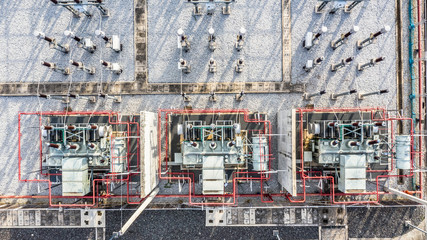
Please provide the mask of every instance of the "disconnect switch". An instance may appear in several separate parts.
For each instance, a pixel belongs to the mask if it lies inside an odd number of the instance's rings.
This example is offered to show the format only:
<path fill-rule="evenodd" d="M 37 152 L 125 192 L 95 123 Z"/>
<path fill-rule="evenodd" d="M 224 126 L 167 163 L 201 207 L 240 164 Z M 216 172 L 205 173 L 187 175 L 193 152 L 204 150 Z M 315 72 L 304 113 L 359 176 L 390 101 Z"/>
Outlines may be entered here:
<path fill-rule="evenodd" d="M 117 52 L 122 51 L 122 47 L 120 41 L 120 39 L 118 35 L 113 35 L 112 38 L 112 49 Z"/>

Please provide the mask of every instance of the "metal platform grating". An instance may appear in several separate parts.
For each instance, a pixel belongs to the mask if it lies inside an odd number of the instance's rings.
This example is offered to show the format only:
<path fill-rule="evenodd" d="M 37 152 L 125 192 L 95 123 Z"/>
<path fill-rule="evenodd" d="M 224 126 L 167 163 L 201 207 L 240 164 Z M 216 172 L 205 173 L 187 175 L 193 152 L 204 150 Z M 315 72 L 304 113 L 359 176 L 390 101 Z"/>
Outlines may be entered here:
<path fill-rule="evenodd" d="M 0 212 L 0 228 L 99 228 L 105 228 L 105 210 L 88 210 L 80 209 L 82 210 L 48 209 L 2 209 Z"/>

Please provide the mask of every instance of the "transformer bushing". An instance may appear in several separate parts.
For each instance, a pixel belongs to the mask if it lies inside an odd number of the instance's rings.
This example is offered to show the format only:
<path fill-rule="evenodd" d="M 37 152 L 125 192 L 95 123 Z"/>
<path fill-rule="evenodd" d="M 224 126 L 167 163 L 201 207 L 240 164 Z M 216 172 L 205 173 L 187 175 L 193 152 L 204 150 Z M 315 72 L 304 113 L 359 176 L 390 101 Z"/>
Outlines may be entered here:
<path fill-rule="evenodd" d="M 361 100 L 363 100 L 365 97 L 373 95 L 379 95 L 384 94 L 389 92 L 389 90 L 387 89 L 383 89 L 385 90 L 381 90 L 367 93 L 361 93 L 358 95 L 358 99 Z"/>
<path fill-rule="evenodd" d="M 358 64 L 358 68 L 357 66 L 358 71 L 362 71 L 366 69 L 374 66 L 380 62 L 381 62 L 386 58 L 384 57 L 378 57 L 380 58 L 372 59 L 367 63 L 363 64 Z"/>
<path fill-rule="evenodd" d="M 62 45 L 56 42 L 56 40 L 57 39 L 48 37 L 43 33 L 35 30 L 33 34 L 37 37 L 46 41 L 49 43 L 49 47 L 52 49 L 54 49 L 60 51 L 64 53 L 68 53 L 69 51 L 69 45 L 67 44 Z"/>
<path fill-rule="evenodd" d="M 43 61 L 41 61 L 41 65 L 45 66 L 51 69 L 56 72 L 59 72 L 65 75 L 70 75 L 71 73 L 69 68 L 60 68 L 54 63 L 47 62 Z"/>
<path fill-rule="evenodd" d="M 323 61 L 324 59 L 323 55 L 322 57 L 320 57 L 314 60 L 308 60 L 306 64 L 306 65 L 303 66 L 303 68 L 306 72 L 310 72 L 316 65 L 320 65 Z"/>
<path fill-rule="evenodd" d="M 357 41 L 357 47 L 358 49 L 362 49 L 362 48 L 374 43 L 376 43 L 378 37 L 383 34 L 389 32 L 391 29 L 391 27 L 387 25 L 385 25 L 381 30 L 375 33 L 371 33 L 369 37 L 364 40 L 361 40 Z"/>
<path fill-rule="evenodd" d="M 377 139 L 375 140 L 370 140 L 365 142 L 365 146 L 366 145 L 370 146 L 379 144 L 381 141 Z"/>
<path fill-rule="evenodd" d="M 120 75 L 123 71 L 123 69 L 121 65 L 117 63 L 113 63 L 102 60 L 100 60 L 100 63 L 109 70 L 118 75 Z"/>
<path fill-rule="evenodd" d="M 211 58 L 209 62 L 209 71 L 210 73 L 214 73 L 217 72 L 217 64 L 215 60 Z"/>
<path fill-rule="evenodd" d="M 347 143 L 347 147 L 351 148 L 358 147 L 361 145 L 360 142 L 354 141 L 348 141 Z"/>
<path fill-rule="evenodd" d="M 353 28 L 348 32 L 344 34 L 341 34 L 341 37 L 339 39 L 335 41 L 331 41 L 331 46 L 333 50 L 334 50 L 348 41 L 348 38 L 353 34 L 359 31 L 361 29 L 357 26 L 353 26 Z"/>
<path fill-rule="evenodd" d="M 358 90 L 353 89 L 353 90 L 348 91 L 336 94 L 331 94 L 330 97 L 331 100 L 337 100 L 338 97 L 343 96 L 350 95 L 358 92 L 356 91 Z"/>
<path fill-rule="evenodd" d="M 244 72 L 243 71 L 244 67 L 245 63 L 244 65 L 244 61 L 241 57 L 237 62 L 235 67 L 235 71 L 238 73 Z"/>
<path fill-rule="evenodd" d="M 82 70 L 85 72 L 91 74 L 89 75 L 94 75 L 96 72 L 95 67 L 89 67 L 83 66 L 85 65 L 81 62 L 79 62 L 72 60 L 70 60 L 70 64 L 72 64 L 72 65 L 77 67 L 77 69 Z"/>
<path fill-rule="evenodd" d="M 237 51 L 241 51 L 243 48 L 245 39 L 244 41 L 244 38 L 246 33 L 246 29 L 242 27 L 240 30 L 238 36 L 237 34 L 237 39 L 235 45 L 235 49 L 236 47 Z"/>
<path fill-rule="evenodd" d="M 305 100 L 310 100 L 312 97 L 319 96 L 326 94 L 326 91 L 324 90 L 321 91 L 316 93 L 309 94 L 307 93 L 303 94 L 304 101 Z"/>
<path fill-rule="evenodd" d="M 66 145 L 66 149 L 71 150 L 75 150 L 76 151 L 80 148 L 79 145 L 71 143 L 70 143 Z"/>
<path fill-rule="evenodd" d="M 215 32 L 213 28 L 210 28 L 208 32 L 209 32 L 209 36 L 208 40 L 209 44 L 209 49 L 213 52 L 215 51 L 217 47 L 216 40 L 216 36 L 214 34 Z"/>
<path fill-rule="evenodd" d="M 352 126 L 356 128 L 359 128 L 363 126 L 363 123 L 359 121 L 351 123 Z"/>
<path fill-rule="evenodd" d="M 61 145 L 60 144 L 50 143 L 46 143 L 46 147 L 47 146 L 51 148 L 54 148 L 60 150 L 61 149 Z"/>
<path fill-rule="evenodd" d="M 335 72 L 346 66 L 352 62 L 354 58 L 355 57 L 348 57 L 350 58 L 342 59 L 340 63 L 336 64 L 332 64 L 331 67 L 331 71 L 334 72 Z"/>
<path fill-rule="evenodd" d="M 96 46 L 90 38 L 82 38 L 75 35 L 75 33 L 69 30 L 65 30 L 67 31 L 64 31 L 64 35 L 71 38 L 77 42 L 78 42 L 78 47 L 81 48 L 82 48 L 90 53 L 94 53 L 96 49 Z"/>
<path fill-rule="evenodd" d="M 106 45 L 107 48 L 111 48 L 112 49 L 116 52 L 121 52 L 123 49 L 123 44 L 121 44 L 120 39 L 118 35 L 113 35 L 110 37 L 106 36 L 105 32 L 104 32 L 100 30 L 96 30 L 94 34 L 100 37 L 105 41 Z"/>
<path fill-rule="evenodd" d="M 312 32 L 307 32 L 305 38 L 303 42 L 303 47 L 308 50 L 309 50 L 315 45 L 319 43 L 319 40 L 320 36 L 328 31 L 328 29 L 326 26 L 322 26 L 321 31 L 320 31 L 314 35 L 313 34 Z"/>

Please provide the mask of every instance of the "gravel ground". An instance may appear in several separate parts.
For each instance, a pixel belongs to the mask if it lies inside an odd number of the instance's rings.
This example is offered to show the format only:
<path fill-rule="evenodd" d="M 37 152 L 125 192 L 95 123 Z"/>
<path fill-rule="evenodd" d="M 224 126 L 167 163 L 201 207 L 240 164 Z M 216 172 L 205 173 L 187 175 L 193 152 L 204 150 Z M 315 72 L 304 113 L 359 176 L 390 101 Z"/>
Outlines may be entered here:
<path fill-rule="evenodd" d="M 142 214 L 129 229 L 127 233 L 120 239 L 273 239 L 277 239 L 272 236 L 273 230 L 279 230 L 279 234 L 282 239 L 318 239 L 318 227 L 292 227 L 288 226 L 262 227 L 205 227 L 205 211 L 193 210 L 182 211 L 172 210 L 149 210 L 142 213 Z M 414 225 L 418 225 L 424 218 L 424 207 L 401 207 L 381 208 L 373 207 L 368 209 L 363 207 L 347 207 L 349 238 L 395 238 L 416 231 L 409 228 L 405 227 L 403 221 L 410 219 Z M 94 229 L 4 229 L 0 229 L 0 239 L 83 239 L 94 239 L 95 236 Z M 116 210 L 114 211 L 107 211 L 107 218 L 106 239 L 110 238 L 112 233 L 119 230 L 134 211 L 125 211 L 121 212 Z"/>
<path fill-rule="evenodd" d="M 282 81 L 281 6 L 281 0 L 260 1 L 246 0 L 240 0 L 231 5 L 232 11 L 231 15 L 222 15 L 221 10 L 222 5 L 218 5 L 215 14 L 211 16 L 204 14 L 195 20 L 192 15 L 193 11 L 193 4 L 189 4 L 184 1 L 156 0 L 148 0 L 148 48 L 149 82 L 181 82 L 181 71 L 176 68 L 181 55 L 180 51 L 177 47 L 177 29 L 182 28 L 188 36 L 192 49 L 187 53 L 182 53 L 182 58 L 187 59 L 192 67 L 192 72 L 183 76 L 182 82 L 229 82 L 278 81 Z M 247 30 L 245 45 L 241 52 L 237 52 L 234 46 L 235 40 L 241 26 Z M 218 49 L 213 53 L 208 49 L 208 30 L 211 26 L 216 32 Z M 242 57 L 246 63 L 244 72 L 239 74 L 235 73 L 234 68 L 237 60 Z M 217 61 L 218 71 L 214 74 L 208 73 L 208 62 L 211 57 Z"/>
<path fill-rule="evenodd" d="M 396 104 L 395 50 L 394 1 L 388 0 L 378 2 L 370 1 L 357 6 L 353 13 L 347 14 L 340 12 L 333 16 L 326 14 L 317 15 L 313 13 L 314 0 L 292 1 L 292 25 L 293 67 L 292 74 L 295 81 L 307 82 L 309 91 L 344 89 L 361 86 L 365 92 L 387 87 L 390 93 L 360 101 L 355 100 L 355 96 L 344 97 L 335 102 L 329 100 L 327 96 L 312 98 L 317 107 L 385 106 L 394 109 Z M 218 12 L 212 16 L 202 15 L 197 21 L 192 18 L 192 6 L 180 1 L 173 2 L 164 0 L 156 2 L 149 0 L 148 5 L 150 82 L 162 81 L 167 78 L 156 74 L 165 74 L 179 82 L 180 71 L 168 71 L 162 64 L 167 62 L 176 67 L 174 59 L 180 55 L 176 48 L 175 32 L 180 26 L 186 30 L 193 44 L 193 49 L 187 54 L 195 60 L 194 72 L 186 76 L 183 81 L 202 81 L 210 80 L 202 66 L 211 54 L 208 50 L 206 44 L 199 44 L 207 38 L 206 30 L 210 26 L 222 26 L 216 28 L 221 46 L 223 41 L 227 47 L 219 47 L 214 55 L 227 61 L 230 66 L 237 53 L 233 48 L 234 35 L 243 24 L 248 31 L 247 38 L 247 47 L 242 53 L 250 64 L 251 60 L 265 69 L 269 66 L 274 66 L 268 76 L 254 66 L 248 65 L 247 71 L 237 79 L 231 68 L 225 72 L 219 71 L 215 76 L 222 74 L 220 79 L 211 79 L 215 81 L 253 81 L 262 78 L 267 81 L 280 81 L 281 71 L 281 62 L 273 60 L 281 56 L 281 51 L 269 46 L 280 38 L 280 1 L 240 1 L 232 6 L 233 13 L 229 16 L 224 16 Z M 76 32 L 93 33 L 98 27 L 99 16 L 95 15 L 92 20 L 72 18 L 71 13 L 62 8 L 56 7 L 47 2 L 39 4 L 25 0 L 11 4 L 0 3 L 0 13 L 6 18 L 0 18 L 0 44 L 6 44 L 8 50 L 0 52 L 0 59 L 5 58 L 9 61 L 24 64 L 26 68 L 16 68 L 17 73 L 11 71 L 13 65 L 8 62 L 6 67 L 0 66 L 0 81 L 12 81 L 8 76 L 18 77 L 17 79 L 52 81 L 63 80 L 62 76 L 42 68 L 38 63 L 45 54 L 57 54 L 59 58 L 66 62 L 67 58 L 54 51 L 47 48 L 46 43 L 31 44 L 37 40 L 32 35 L 32 30 L 41 30 L 59 37 L 59 43 L 66 40 L 61 34 L 70 24 Z M 26 97 L 19 98 L 3 97 L 0 101 L 0 105 L 9 110 L 0 112 L 0 145 L 9 147 L 3 149 L 0 161 L 5 167 L 0 169 L 0 195 L 21 195 L 36 194 L 47 186 L 18 182 L 17 119 L 18 111 L 61 111 L 65 105 L 56 100 L 49 100 Z M 242 103 L 233 100 L 233 95 L 219 95 L 216 103 L 209 102 L 207 95 L 191 95 L 193 109 L 247 109 L 254 111 L 266 112 L 273 125 L 273 132 L 276 132 L 277 121 L 276 116 L 278 111 L 304 106 L 307 102 L 303 100 L 301 94 L 275 94 L 263 95 L 257 94 L 247 95 Z M 121 104 L 112 103 L 111 99 L 98 101 L 94 106 L 83 100 L 72 100 L 69 106 L 76 111 L 109 110 L 120 112 L 124 114 L 137 113 L 143 110 L 155 112 L 159 109 L 184 108 L 181 96 L 174 95 L 146 95 L 144 96 L 124 96 Z M 109 1 L 107 7 L 112 11 L 110 19 L 102 20 L 102 26 L 112 32 L 119 33 L 130 40 L 125 42 L 125 51 L 133 50 L 133 22 L 132 0 L 124 1 Z M 38 150 L 35 132 L 38 120 L 34 119 L 27 126 L 23 135 L 23 173 L 31 172 L 38 169 L 38 161 L 35 154 Z M 307 30 L 315 30 L 323 25 L 329 26 L 330 32 L 322 37 L 321 44 L 308 52 L 301 48 L 301 40 Z M 355 43 L 356 39 L 363 39 L 386 23 L 392 26 L 392 31 L 379 38 L 378 43 L 367 47 L 360 51 L 356 50 Z M 354 24 L 358 24 L 362 30 L 351 37 L 349 43 L 333 52 L 327 45 L 329 40 L 336 39 L 340 33 L 348 30 Z M 356 73 L 355 65 L 358 61 L 370 59 L 369 52 L 384 54 L 387 61 L 362 73 Z M 351 53 L 357 53 L 355 63 L 334 75 L 329 72 L 328 65 Z M 308 58 L 322 54 L 326 57 L 325 63 L 309 74 L 302 72 L 301 66 Z M 121 57 L 127 62 L 125 72 L 119 79 L 125 78 L 129 72 L 133 73 L 133 59 Z M 12 39 L 25 39 L 26 43 L 21 49 Z M 278 191 L 278 183 L 273 179 L 270 184 L 270 190 Z M 22 175 L 29 179 L 37 178 L 36 173 Z M 74 50 L 87 57 L 87 53 L 80 49 Z M 278 142 L 273 138 L 274 153 Z M 16 14 L 22 15 L 21 22 L 17 20 Z M 133 55 L 126 51 L 119 56 Z M 104 51 L 116 56 L 109 48 Z M 37 12 L 37 16 L 31 16 L 33 9 Z M 275 36 L 267 41 L 264 36 Z M 248 16 L 257 16 L 249 20 L 244 18 Z M 32 62 L 34 66 L 28 65 L 27 60 Z M 254 192 L 259 191 L 254 183 Z M 100 60 L 93 55 L 93 61 Z M 8 11 L 13 8 L 20 11 Z M 176 16 L 171 19 L 165 16 Z M 273 167 L 278 163 L 274 160 Z M 16 27 L 22 23 L 22 28 Z M 272 58 L 265 58 L 266 54 Z"/>
<path fill-rule="evenodd" d="M 402 236 L 413 229 L 404 226 L 404 221 L 410 220 L 413 225 L 417 226 L 425 219 L 425 212 L 424 207 L 403 207 L 401 208 L 397 207 L 381 208 L 375 207 L 371 208 L 359 207 L 347 208 L 349 236 L 351 238 L 392 238 Z"/>
<path fill-rule="evenodd" d="M 205 211 L 178 211 L 162 210 L 160 211 L 146 211 L 138 218 L 121 239 L 160 239 L 164 240 L 169 239 L 236 239 L 238 240 L 243 239 L 269 239 L 274 240 L 273 230 L 279 230 L 280 237 L 287 239 L 318 239 L 318 231 L 317 227 L 260 227 L 205 227 Z M 46 229 L 40 230 L 28 229 L 0 230 L 1 239 L 66 239 L 94 239 L 94 229 L 88 229 L 70 230 L 62 229 Z M 134 211 L 124 211 L 122 219 L 120 211 L 109 211 L 107 214 L 107 220 L 106 239 L 110 238 L 113 232 L 120 230 L 121 226 L 121 221 L 125 222 L 131 215 Z"/>
<path fill-rule="evenodd" d="M 5 50 L 0 52 L 0 82 L 75 81 L 133 81 L 134 63 L 133 55 L 133 0 L 108 1 L 106 7 L 111 10 L 111 17 L 101 20 L 96 9 L 91 9 L 95 14 L 91 21 L 86 18 L 74 19 L 71 13 L 60 7 L 55 7 L 48 1 L 4 1 L 0 4 L 0 48 Z M 213 16 L 204 15 L 195 20 L 192 16 L 192 6 L 181 1 L 148 0 L 149 58 L 149 82 L 181 82 L 181 75 L 175 65 L 181 54 L 176 48 L 176 30 L 181 27 L 186 31 L 192 44 L 192 51 L 182 54 L 193 65 L 193 72 L 183 77 L 182 82 L 281 81 L 281 0 L 257 1 L 241 0 L 232 5 L 232 15 L 223 17 L 218 8 Z M 393 0 L 368 1 L 357 6 L 351 14 L 340 12 L 333 16 L 326 14 L 316 15 L 313 10 L 316 0 L 294 0 L 291 5 L 292 21 L 292 77 L 294 82 L 307 83 L 308 93 L 326 89 L 328 93 L 344 91 L 353 88 L 366 92 L 387 88 L 390 93 L 358 102 L 354 96 L 345 96 L 334 102 L 329 100 L 329 94 L 313 99 L 317 107 L 385 106 L 393 110 L 396 105 L 396 70 L 395 9 Z M 146 211 L 132 227 L 124 239 L 134 239 L 144 236 L 149 239 L 272 239 L 272 231 L 277 228 L 285 239 L 318 239 L 318 228 L 268 227 L 210 228 L 204 227 L 205 213 L 201 211 Z M 18 195 L 37 194 L 39 185 L 18 182 L 17 124 L 19 111 L 60 111 L 66 106 L 55 100 L 46 100 L 33 97 L 2 97 L 0 104 L 6 111 L 0 111 L 0 146 L 4 146 L 0 158 L 0 195 Z M 403 226 L 402 219 L 411 219 L 415 224 L 423 220 L 424 213 L 415 209 L 377 208 L 349 208 L 349 237 L 398 237 L 410 230 Z M 300 94 L 281 95 L 277 94 L 262 95 L 246 95 L 242 103 L 235 102 L 232 95 L 218 95 L 218 102 L 210 103 L 206 95 L 193 95 L 191 105 L 196 109 L 212 108 L 217 109 L 245 108 L 254 111 L 267 112 L 273 126 L 277 126 L 276 113 L 280 111 L 306 105 Z M 121 104 L 115 104 L 110 100 L 101 100 L 95 105 L 89 104 L 84 100 L 73 100 L 70 104 L 71 109 L 79 111 L 110 110 L 125 113 L 136 113 L 143 110 L 156 112 L 160 108 L 166 109 L 185 107 L 180 96 L 149 95 L 145 96 L 125 96 Z M 93 239 L 94 233 L 92 229 L 79 230 L 29 229 L 25 230 L 0 230 L 0 239 Z M 42 67 L 39 62 L 43 60 L 57 62 L 60 66 L 67 65 L 70 57 L 97 67 L 97 73 L 93 78 L 78 71 L 67 77 Z M 32 153 L 38 150 L 34 135 L 37 119 L 31 119 L 23 135 L 23 172 L 27 173 L 38 169 L 38 162 Z M 99 50 L 92 55 L 76 47 L 76 43 L 62 35 L 66 28 L 93 38 Z M 93 31 L 101 26 L 109 34 L 119 34 L 124 44 L 124 52 L 117 54 L 110 49 L 106 49 L 102 40 L 94 37 Z M 35 30 L 43 31 L 49 36 L 56 37 L 59 43 L 71 43 L 72 52 L 68 55 L 49 49 L 46 42 L 37 39 L 31 34 Z M 318 31 L 323 24 L 329 28 L 329 33 L 322 36 L 320 44 L 307 51 L 302 48 L 301 41 L 307 31 Z M 364 39 L 372 32 L 378 31 L 385 24 L 391 25 L 392 31 L 378 38 L 378 42 L 359 51 L 355 48 L 356 40 Z M 334 51 L 328 46 L 329 42 L 350 29 L 352 25 L 357 25 L 362 29 L 351 37 L 347 44 Z M 124 64 L 124 73 L 117 77 L 99 67 L 100 58 Z M 235 36 L 242 25 L 248 30 L 245 49 L 239 53 L 233 47 Z M 107 236 L 120 228 L 120 211 L 108 212 Z M 357 64 L 379 56 L 387 57 L 384 62 L 361 73 L 356 70 Z M 212 54 L 207 47 L 207 28 L 214 27 L 218 37 L 218 49 Z M 308 74 L 301 69 L 306 60 L 325 55 L 324 63 Z M 337 73 L 330 73 L 329 66 L 348 56 L 356 57 L 352 64 Z M 246 67 L 244 74 L 236 75 L 232 66 L 239 57 L 245 57 Z M 207 73 L 207 60 L 213 56 L 218 62 L 218 71 L 214 76 Z M 407 41 L 406 27 L 408 20 L 403 20 L 403 40 Z M 403 17 L 407 16 L 406 9 L 407 1 L 403 1 Z M 37 174 L 29 173 L 22 176 L 35 179 Z M 125 211 L 122 219 L 127 219 L 132 212 Z M 408 74 L 404 66 L 404 75 Z"/>
<path fill-rule="evenodd" d="M 40 99 L 40 106 L 36 97 L 25 97 L 21 98 L 5 97 L 0 99 L 0 105 L 9 107 L 7 112 L 0 112 L 0 120 L 3 124 L 0 125 L 0 144 L 3 146 L 11 146 L 3 151 L 3 155 L 0 159 L 0 161 L 5 167 L 0 169 L 0 194 L 5 195 L 13 195 L 17 194 L 24 195 L 37 193 L 37 185 L 28 183 L 18 183 L 18 150 L 17 146 L 18 142 L 17 128 L 18 122 L 18 111 L 61 111 L 66 105 L 56 100 L 50 100 Z M 232 95 L 218 95 L 218 102 L 213 104 L 208 101 L 208 96 L 202 95 L 192 96 L 192 100 L 191 104 L 194 108 L 201 109 L 217 108 L 230 109 L 249 109 L 253 111 L 267 112 L 269 120 L 272 121 L 273 131 L 276 132 L 277 120 L 276 115 L 278 111 L 294 107 L 298 107 L 304 104 L 300 94 L 295 94 L 284 95 L 276 94 L 270 94 L 267 99 L 264 95 L 256 94 L 246 96 L 244 101 L 240 103 L 235 102 Z M 124 113 L 137 113 L 142 110 L 156 112 L 159 108 L 164 109 L 173 107 L 178 108 L 183 108 L 184 104 L 180 96 L 169 96 L 148 95 L 144 96 L 123 97 L 121 105 L 113 103 L 111 99 L 98 101 L 96 105 L 89 104 L 84 100 L 71 100 L 70 107 L 75 111 L 109 110 Z M 24 133 L 22 136 L 22 143 L 29 143 L 23 145 L 23 154 L 29 158 L 23 158 L 25 168 L 22 172 L 37 171 L 39 162 L 36 158 L 36 153 L 38 153 L 38 144 L 35 142 L 38 135 Z M 27 130 L 34 133 L 34 129 L 38 126 L 37 119 L 25 123 L 31 124 Z M 270 184 L 272 191 L 279 191 L 277 181 L 272 181 Z M 276 152 L 277 142 L 273 136 L 273 152 Z M 253 184 L 254 193 L 258 191 L 257 184 Z M 273 161 L 273 166 L 276 166 L 278 160 Z M 185 185 L 182 193 L 187 193 Z M 34 174 L 27 176 L 35 177 Z M 278 156 L 272 156 L 276 159 Z M 171 190 L 165 189 L 165 192 Z"/>
<path fill-rule="evenodd" d="M 72 13 L 60 6 L 56 6 L 49 1 L 21 0 L 23 1 L 1 1 L 0 6 L 0 45 L 0 82 L 24 82 L 91 81 L 134 81 L 134 58 L 129 56 L 134 56 L 133 20 L 133 0 L 107 1 L 105 7 L 110 10 L 110 17 L 101 19 L 98 9 L 89 6 L 88 10 L 94 14 L 90 20 L 86 17 L 73 18 Z M 73 30 L 78 37 L 90 37 L 97 47 L 95 53 L 91 54 L 77 47 L 77 42 L 67 37 L 62 33 L 68 29 Z M 119 35 L 123 44 L 123 52 L 115 53 L 111 48 L 105 48 L 104 40 L 98 37 L 94 33 L 96 29 L 102 29 L 108 36 Z M 35 37 L 32 33 L 37 30 L 43 32 L 49 37 L 55 38 L 59 44 L 70 44 L 70 53 L 66 54 L 49 48 L 48 43 Z M 123 65 L 124 71 L 119 77 L 100 66 L 100 59 L 112 62 L 118 62 Z M 54 62 L 60 67 L 71 67 L 72 75 L 66 76 L 52 71 L 41 65 L 40 61 Z M 83 62 L 87 66 L 95 66 L 96 74 L 92 76 L 76 69 L 68 63 L 70 59 Z"/>
<path fill-rule="evenodd" d="M 26 183 L 18 183 L 18 137 L 17 133 L 18 117 L 18 112 L 31 112 L 40 110 L 45 111 L 61 111 L 66 105 L 56 100 L 52 100 L 40 99 L 40 105 L 37 98 L 33 97 L 24 97 L 20 98 L 8 97 L 0 98 L 0 105 L 8 107 L 8 112 L 0 112 L 0 121 L 4 123 L 0 125 L 0 144 L 12 146 L 5 150 L 4 154 L 0 160 L 7 168 L 0 168 L 0 194 L 6 195 L 21 194 L 34 194 L 37 190 L 37 185 Z M 276 124 L 276 114 L 278 110 L 293 107 L 297 107 L 301 105 L 302 99 L 299 94 L 282 95 L 278 94 L 270 94 L 267 99 L 264 95 L 256 94 L 246 96 L 244 101 L 239 103 L 234 101 L 233 97 L 230 93 L 225 95 L 218 95 L 218 102 L 212 103 L 208 101 L 208 96 L 204 95 L 192 96 L 191 106 L 198 109 L 210 108 L 217 109 L 221 108 L 226 109 L 249 109 L 253 111 L 267 112 L 269 120 L 272 121 L 274 132 Z M 113 103 L 111 99 L 98 101 L 96 105 L 89 104 L 84 100 L 71 100 L 70 107 L 75 111 L 109 110 L 124 113 L 137 113 L 142 110 L 157 112 L 157 109 L 169 109 L 172 105 L 176 108 L 183 108 L 184 104 L 180 96 L 172 96 L 147 95 L 145 96 L 124 96 L 120 104 Z M 30 118 L 24 118 L 26 125 L 32 133 L 22 135 L 22 142 L 27 144 L 23 144 L 23 154 L 31 158 L 23 158 L 26 168 L 24 172 L 34 171 L 38 169 L 38 161 L 35 157 L 38 150 L 37 137 L 34 133 L 34 129 L 38 126 L 37 119 L 32 118 L 32 121 L 26 121 Z M 256 184 L 254 184 L 254 191 L 258 191 Z M 277 182 L 270 185 L 277 185 Z"/>
<path fill-rule="evenodd" d="M 394 110 L 396 103 L 396 47 L 395 24 L 395 0 L 371 1 L 366 1 L 356 6 L 350 14 L 339 11 L 334 15 L 326 13 L 332 8 L 333 3 L 329 3 L 325 9 L 325 13 L 320 14 L 314 13 L 314 6 L 319 2 L 316 0 L 300 0 L 291 2 L 292 36 L 292 82 L 307 83 L 307 92 L 317 92 L 324 89 L 328 93 L 312 100 L 322 107 L 341 107 L 365 105 L 376 106 L 385 106 Z M 335 101 L 330 101 L 328 96 L 332 93 L 338 93 L 354 89 L 360 92 L 369 92 L 387 88 L 390 93 L 379 96 L 371 96 L 361 103 L 356 98 L 356 94 L 342 97 Z M 361 50 L 357 50 L 355 41 L 366 39 L 370 34 L 379 31 L 384 25 L 389 25 L 392 30 L 378 38 L 377 43 L 366 47 Z M 328 33 L 322 35 L 318 45 L 313 46 L 308 52 L 302 46 L 302 42 L 307 31 L 318 33 L 323 25 L 328 28 Z M 347 33 L 355 25 L 360 26 L 360 31 L 350 36 L 348 42 L 334 51 L 330 46 L 330 42 L 339 38 L 341 34 Z M 385 61 L 362 72 L 357 71 L 357 63 L 365 63 L 374 58 L 385 56 Z M 324 62 L 309 73 L 305 72 L 302 68 L 307 60 L 311 60 L 322 56 L 326 57 Z M 331 64 L 339 63 L 342 58 L 355 57 L 351 64 L 337 72 L 330 72 Z"/>

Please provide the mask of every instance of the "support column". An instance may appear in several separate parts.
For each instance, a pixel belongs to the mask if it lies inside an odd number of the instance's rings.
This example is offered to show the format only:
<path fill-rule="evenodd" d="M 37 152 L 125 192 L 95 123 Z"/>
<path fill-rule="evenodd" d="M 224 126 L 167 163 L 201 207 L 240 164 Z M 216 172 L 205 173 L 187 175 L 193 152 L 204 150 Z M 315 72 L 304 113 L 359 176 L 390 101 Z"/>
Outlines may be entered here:
<path fill-rule="evenodd" d="M 59 72 L 65 75 L 70 75 L 71 73 L 69 68 L 60 68 L 54 63 L 53 63 L 42 61 L 41 63 L 42 65 L 47 67 L 51 69 L 56 72 Z"/>
<path fill-rule="evenodd" d="M 48 37 L 42 32 L 36 31 L 35 30 L 33 34 L 37 37 L 46 41 L 49 43 L 49 47 L 52 49 L 54 49 L 60 51 L 64 53 L 68 53 L 69 51 L 69 46 L 68 44 L 62 45 L 56 42 L 56 40 L 57 39 Z"/>
<path fill-rule="evenodd" d="M 330 97 L 331 100 L 337 100 L 338 97 L 343 96 L 350 95 L 358 92 L 356 91 L 358 90 L 353 89 L 355 90 L 352 90 L 336 94 L 331 94 Z"/>
<path fill-rule="evenodd" d="M 326 0 L 322 1 L 322 3 L 318 5 L 316 5 L 315 10 L 316 13 L 322 13 L 322 12 L 326 6 L 330 1 L 331 0 Z"/>
<path fill-rule="evenodd" d="M 310 94 L 306 93 L 303 95 L 304 100 L 310 100 L 312 97 L 319 96 L 326 94 L 326 92 L 327 91 L 323 90 L 322 91 L 315 93 Z"/>
<path fill-rule="evenodd" d="M 347 4 L 344 8 L 344 12 L 349 13 L 353 10 L 352 9 L 362 2 L 361 0 L 356 0 L 354 1 L 348 5 Z"/>
<path fill-rule="evenodd" d="M 186 60 L 182 59 L 180 59 L 178 65 L 178 67 L 181 71 L 182 69 L 182 72 L 187 74 L 190 73 L 191 73 L 191 66 Z"/>
<path fill-rule="evenodd" d="M 372 59 L 367 63 L 363 64 L 358 64 L 358 68 L 357 66 L 358 71 L 362 71 L 366 69 L 374 66 L 380 62 L 381 62 L 386 58 L 384 57 L 378 57 L 380 58 Z"/>
<path fill-rule="evenodd" d="M 334 65 L 334 63 L 331 67 L 331 71 L 334 72 L 335 72 L 349 64 L 353 61 L 354 57 L 350 57 L 346 59 L 342 59 L 340 63 Z"/>
<path fill-rule="evenodd" d="M 358 26 L 353 26 L 353 27 L 350 31 L 346 33 L 341 35 L 341 36 L 338 40 L 334 41 L 331 41 L 331 46 L 333 50 L 334 50 L 345 43 L 346 42 L 347 42 L 349 37 L 353 34 L 359 31 L 360 30 Z"/>
<path fill-rule="evenodd" d="M 81 62 L 78 62 L 73 60 L 68 61 L 73 65 L 77 67 L 77 69 L 82 70 L 85 72 L 91 74 L 89 75 L 94 75 L 96 72 L 95 67 L 89 67 L 83 66 L 85 65 Z"/>
<path fill-rule="evenodd" d="M 369 37 L 364 40 L 361 40 L 357 41 L 357 48 L 360 49 L 376 42 L 378 37 L 383 34 L 389 32 L 391 29 L 391 27 L 387 25 L 385 25 L 381 30 L 375 33 L 371 33 Z"/>
<path fill-rule="evenodd" d="M 364 94 L 360 93 L 358 96 L 358 99 L 361 100 L 363 100 L 365 97 L 373 95 L 379 95 L 384 94 L 389 92 L 389 90 L 387 89 L 383 89 L 385 90 L 374 91 L 376 92 L 362 93 Z"/>

